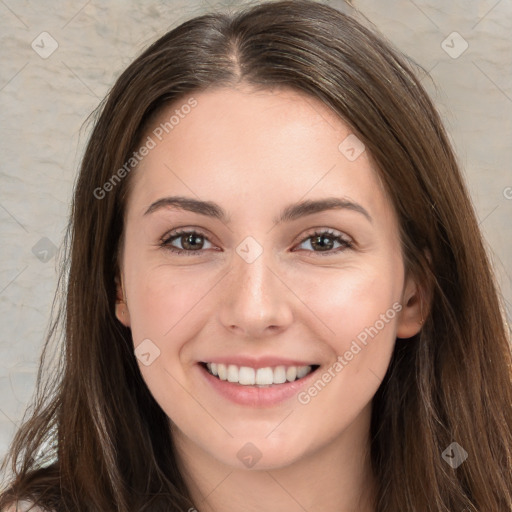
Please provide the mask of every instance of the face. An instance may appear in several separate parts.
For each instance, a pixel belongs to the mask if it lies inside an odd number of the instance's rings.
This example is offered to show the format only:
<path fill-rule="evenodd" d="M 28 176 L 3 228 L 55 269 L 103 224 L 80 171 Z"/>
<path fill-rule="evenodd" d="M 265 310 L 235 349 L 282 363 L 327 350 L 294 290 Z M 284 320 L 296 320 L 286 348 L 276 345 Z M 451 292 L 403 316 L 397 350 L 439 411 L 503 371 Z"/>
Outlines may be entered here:
<path fill-rule="evenodd" d="M 126 295 L 126 304 L 117 304 L 117 318 L 131 328 L 140 370 L 153 396 L 171 420 L 173 435 L 220 462 L 242 468 L 258 458 L 258 468 L 280 468 L 328 447 L 355 430 L 368 434 L 371 401 L 388 367 L 396 337 L 408 338 L 419 330 L 415 283 L 405 277 L 397 220 L 367 152 L 348 126 L 318 100 L 290 90 L 256 92 L 249 89 L 224 88 L 192 95 L 164 111 L 144 139 L 149 149 L 134 172 L 125 218 L 125 233 L 118 293 Z"/>

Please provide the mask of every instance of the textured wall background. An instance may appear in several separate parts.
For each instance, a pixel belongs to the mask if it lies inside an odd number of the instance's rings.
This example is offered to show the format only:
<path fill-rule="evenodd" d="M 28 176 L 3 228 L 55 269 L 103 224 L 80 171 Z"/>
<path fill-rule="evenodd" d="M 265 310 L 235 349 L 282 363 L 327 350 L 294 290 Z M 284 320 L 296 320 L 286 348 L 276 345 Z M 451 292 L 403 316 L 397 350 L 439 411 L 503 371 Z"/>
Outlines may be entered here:
<path fill-rule="evenodd" d="M 56 264 L 67 218 L 74 179 L 90 126 L 80 128 L 125 66 L 157 37 L 188 18 L 206 11 L 243 4 L 235 1 L 192 1 L 178 0 L 138 2 L 134 0 L 100 2 L 96 0 L 39 2 L 24 0 L 0 0 L 0 180 L 0 319 L 0 456 L 4 453 L 33 391 L 38 362 L 57 281 Z M 391 41 L 429 72 L 433 82 L 422 72 L 423 82 L 438 106 L 458 152 L 502 288 L 510 319 L 512 310 L 512 1 L 506 0 L 354 0 L 354 6 Z M 340 6 L 342 2 L 331 0 L 329 5 Z"/>

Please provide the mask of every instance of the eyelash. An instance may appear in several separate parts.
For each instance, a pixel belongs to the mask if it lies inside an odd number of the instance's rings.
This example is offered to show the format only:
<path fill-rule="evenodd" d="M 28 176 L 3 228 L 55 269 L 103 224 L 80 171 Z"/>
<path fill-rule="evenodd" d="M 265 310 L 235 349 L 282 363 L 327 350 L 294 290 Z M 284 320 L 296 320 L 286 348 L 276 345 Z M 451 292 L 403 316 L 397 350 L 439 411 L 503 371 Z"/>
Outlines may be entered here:
<path fill-rule="evenodd" d="M 316 230 L 310 233 L 298 243 L 299 246 L 311 238 L 328 235 L 327 236 L 335 241 L 340 243 L 342 247 L 325 251 L 320 251 L 306 250 L 321 256 L 329 256 L 347 249 L 353 248 L 353 242 L 345 238 L 341 234 L 329 229 L 324 229 L 320 230 Z M 182 254 L 184 253 L 188 256 L 194 256 L 206 251 L 204 249 L 196 250 L 179 249 L 169 244 L 184 235 L 192 235 L 199 236 L 207 240 L 208 240 L 207 236 L 202 232 L 194 230 L 176 230 L 163 238 L 161 242 L 161 247 L 176 254 Z"/>

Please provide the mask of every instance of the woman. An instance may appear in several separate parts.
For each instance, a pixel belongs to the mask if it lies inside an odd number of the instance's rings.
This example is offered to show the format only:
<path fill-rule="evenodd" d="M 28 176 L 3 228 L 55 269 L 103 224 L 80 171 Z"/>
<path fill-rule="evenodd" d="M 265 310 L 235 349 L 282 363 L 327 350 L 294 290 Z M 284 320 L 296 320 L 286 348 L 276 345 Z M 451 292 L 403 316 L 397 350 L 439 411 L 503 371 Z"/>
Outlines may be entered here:
<path fill-rule="evenodd" d="M 17 471 L 0 498 L 1 510 L 25 499 L 49 510 L 184 511 L 284 510 L 433 511 L 512 511 L 512 410 L 511 351 L 497 292 L 475 216 L 452 149 L 436 111 L 404 57 L 350 17 L 324 5 L 302 0 L 265 3 L 231 16 L 216 14 L 197 17 L 166 34 L 133 62 L 119 78 L 102 107 L 84 157 L 75 192 L 69 234 L 69 274 L 65 285 L 66 301 L 51 334 L 65 317 L 65 341 L 60 371 L 54 374 L 53 386 L 42 387 L 34 413 L 17 434 L 9 457 Z"/>

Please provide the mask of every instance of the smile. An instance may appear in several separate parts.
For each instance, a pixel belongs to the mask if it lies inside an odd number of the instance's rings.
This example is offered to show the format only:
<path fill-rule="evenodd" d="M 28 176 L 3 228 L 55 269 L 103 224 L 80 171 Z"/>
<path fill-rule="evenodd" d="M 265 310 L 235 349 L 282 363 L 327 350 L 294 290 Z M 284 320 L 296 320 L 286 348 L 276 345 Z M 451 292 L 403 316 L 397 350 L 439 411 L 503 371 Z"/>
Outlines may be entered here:
<path fill-rule="evenodd" d="M 265 387 L 287 383 L 302 379 L 314 371 L 319 365 L 293 366 L 287 366 L 281 365 L 273 367 L 268 367 L 256 368 L 245 366 L 238 366 L 233 364 L 213 363 L 202 363 L 210 375 L 217 377 L 220 380 L 242 385 L 243 386 L 250 386 Z"/>

